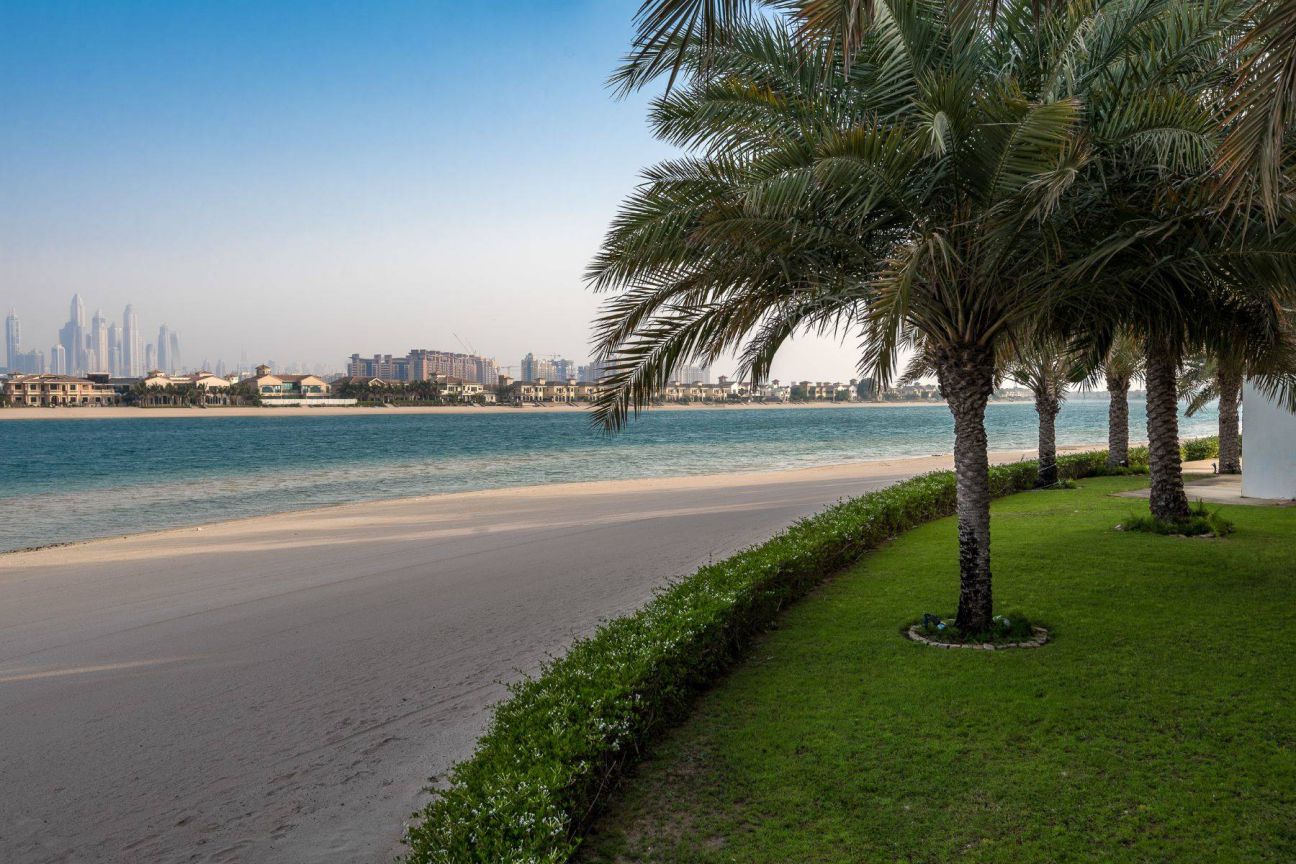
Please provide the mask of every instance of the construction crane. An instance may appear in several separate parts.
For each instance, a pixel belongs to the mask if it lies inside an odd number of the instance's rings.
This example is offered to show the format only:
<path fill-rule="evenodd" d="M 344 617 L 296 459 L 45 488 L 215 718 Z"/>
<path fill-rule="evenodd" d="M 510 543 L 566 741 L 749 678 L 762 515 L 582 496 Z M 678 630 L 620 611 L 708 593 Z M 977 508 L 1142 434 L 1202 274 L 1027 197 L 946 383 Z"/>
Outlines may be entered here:
<path fill-rule="evenodd" d="M 469 343 L 468 343 L 456 333 L 452 331 L 452 335 L 465 350 L 468 354 L 477 355 L 478 353 L 474 347 Z"/>

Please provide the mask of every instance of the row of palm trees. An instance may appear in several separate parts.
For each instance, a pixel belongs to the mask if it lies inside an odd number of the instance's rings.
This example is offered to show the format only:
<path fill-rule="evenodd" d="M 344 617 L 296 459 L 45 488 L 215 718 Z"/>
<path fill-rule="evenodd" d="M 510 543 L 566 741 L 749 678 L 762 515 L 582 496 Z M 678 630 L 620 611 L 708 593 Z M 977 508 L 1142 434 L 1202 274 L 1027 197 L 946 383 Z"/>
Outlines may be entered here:
<path fill-rule="evenodd" d="M 431 380 L 397 381 L 383 381 L 376 383 L 369 380 L 351 379 L 335 382 L 332 386 L 333 395 L 342 398 L 353 398 L 363 402 L 392 402 L 396 401 L 441 404 L 446 401 L 442 387 L 438 382 Z"/>
<path fill-rule="evenodd" d="M 253 383 L 245 381 L 220 389 L 201 387 L 191 383 L 170 383 L 163 385 L 147 385 L 142 381 L 138 381 L 122 393 L 122 402 L 127 405 L 154 406 L 261 405 L 260 395 Z"/>
<path fill-rule="evenodd" d="M 1152 513 L 1163 520 L 1187 517 L 1178 442 L 1178 374 L 1187 356 L 1242 357 L 1272 392 L 1282 386 L 1291 356 L 1291 307 L 1296 298 L 1296 232 L 1287 173 L 1234 170 L 1239 130 L 1254 119 L 1235 102 L 1269 44 L 1257 33 L 1251 0 L 1076 0 L 1053 3 L 908 0 L 648 0 L 639 13 L 635 45 L 612 80 L 626 92 L 667 79 L 649 114 L 655 134 L 686 152 L 650 168 L 614 220 L 588 274 L 593 289 L 609 294 L 594 326 L 608 386 L 597 406 L 597 421 L 615 430 L 648 403 L 678 365 L 738 354 L 744 375 L 765 378 L 778 348 L 799 332 L 858 334 L 862 371 L 884 385 L 897 377 L 900 356 L 911 352 L 935 375 L 954 418 L 960 570 L 959 628 L 988 629 L 993 611 L 985 406 L 998 380 L 1009 376 L 1031 387 L 1050 430 L 1066 382 L 1099 375 L 1112 392 L 1112 462 L 1128 459 L 1124 393 L 1140 372 L 1146 381 Z"/>

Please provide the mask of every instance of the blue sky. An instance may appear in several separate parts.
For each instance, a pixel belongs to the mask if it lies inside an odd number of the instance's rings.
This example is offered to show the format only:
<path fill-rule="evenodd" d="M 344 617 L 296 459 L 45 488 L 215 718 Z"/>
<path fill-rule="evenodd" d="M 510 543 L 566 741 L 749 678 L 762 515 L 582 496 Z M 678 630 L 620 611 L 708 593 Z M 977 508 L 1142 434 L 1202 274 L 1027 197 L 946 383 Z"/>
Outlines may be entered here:
<path fill-rule="evenodd" d="M 636 2 L 403 2 L 387 3 L 175 2 L 8 0 L 0 5 L 0 304 L 19 308 L 26 348 L 49 349 L 74 291 L 116 320 L 131 301 L 150 330 L 165 322 L 182 333 L 186 363 L 240 357 L 338 364 L 350 351 L 402 353 L 411 346 L 455 348 L 455 334 L 507 365 L 527 350 L 584 358 L 595 298 L 580 277 L 620 199 L 633 187 L 639 170 L 671 152 L 651 138 L 644 123 L 647 94 L 618 102 L 603 84 L 629 42 Z M 850 374 L 850 352 L 808 343 L 793 351 L 781 374 L 820 377 Z"/>

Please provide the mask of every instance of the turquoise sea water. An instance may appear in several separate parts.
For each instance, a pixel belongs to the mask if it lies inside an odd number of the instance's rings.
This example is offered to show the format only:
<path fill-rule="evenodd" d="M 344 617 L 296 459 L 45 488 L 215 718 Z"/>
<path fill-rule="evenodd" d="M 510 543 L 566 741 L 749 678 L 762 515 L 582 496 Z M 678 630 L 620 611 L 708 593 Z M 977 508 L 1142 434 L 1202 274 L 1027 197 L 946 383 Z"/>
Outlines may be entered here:
<path fill-rule="evenodd" d="M 265 416 L 78 420 L 0 421 L 0 551 L 174 527 L 349 502 L 532 484 L 788 468 L 951 452 L 952 420 L 944 405 L 844 409 L 724 409 L 648 412 L 616 438 L 594 432 L 585 414 L 492 410 L 454 415 Z M 1036 417 L 1030 404 L 990 405 L 986 421 L 992 450 L 1035 447 Z M 1071 400 L 1059 416 L 1059 444 L 1102 443 L 1106 438 L 1106 401 Z M 1181 422 L 1185 437 L 1214 433 L 1215 414 L 1207 412 Z M 1144 403 L 1131 401 L 1132 439 L 1143 439 Z"/>

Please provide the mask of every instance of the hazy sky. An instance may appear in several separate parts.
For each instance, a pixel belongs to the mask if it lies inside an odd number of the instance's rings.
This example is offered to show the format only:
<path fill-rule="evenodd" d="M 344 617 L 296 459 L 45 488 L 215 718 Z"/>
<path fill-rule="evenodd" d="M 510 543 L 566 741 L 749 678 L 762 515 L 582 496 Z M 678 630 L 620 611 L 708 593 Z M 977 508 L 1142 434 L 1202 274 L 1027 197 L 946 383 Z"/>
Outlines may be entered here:
<path fill-rule="evenodd" d="M 181 333 L 186 365 L 216 359 L 340 364 L 350 352 L 403 354 L 410 346 L 459 350 L 455 335 L 506 366 L 528 351 L 584 359 L 597 298 L 586 289 L 581 276 L 621 198 L 632 189 L 642 168 L 671 153 L 647 134 L 644 96 L 617 102 L 603 84 L 629 41 L 636 0 L 589 2 L 242 2 L 5 0 L 0 5 L 0 306 L 20 312 L 25 350 L 53 345 L 74 291 L 114 320 L 133 302 L 147 334 L 164 322 Z M 808 338 L 784 350 L 774 377 L 850 377 L 855 350 Z"/>

